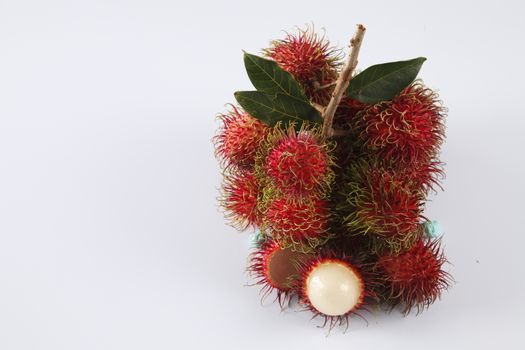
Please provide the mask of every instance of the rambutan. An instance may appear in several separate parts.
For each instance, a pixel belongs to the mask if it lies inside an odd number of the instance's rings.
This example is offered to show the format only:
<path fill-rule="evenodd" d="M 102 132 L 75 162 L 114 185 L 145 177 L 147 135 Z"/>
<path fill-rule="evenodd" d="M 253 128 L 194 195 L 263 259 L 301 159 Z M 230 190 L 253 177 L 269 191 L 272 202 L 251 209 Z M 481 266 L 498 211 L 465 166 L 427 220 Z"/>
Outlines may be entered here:
<path fill-rule="evenodd" d="M 452 279 L 449 274 L 441 268 L 446 261 L 440 246 L 440 240 L 426 240 L 420 239 L 409 249 L 399 254 L 386 254 L 379 257 L 377 264 L 377 268 L 379 272 L 383 277 L 387 292 L 384 298 L 393 306 L 400 304 L 403 308 L 403 313 L 408 313 L 412 308 L 416 307 L 418 313 L 431 305 L 434 301 L 440 297 L 442 291 L 450 285 Z"/>
<path fill-rule="evenodd" d="M 330 146 L 321 141 L 316 131 L 303 129 L 297 132 L 292 128 L 288 128 L 287 133 L 277 127 L 271 136 L 269 136 L 261 160 L 263 172 L 277 191 L 293 200 L 297 200 L 321 196 L 327 192 L 333 179 L 333 172 L 331 168 L 333 162 L 330 155 Z"/>
<path fill-rule="evenodd" d="M 348 326 L 350 318 L 361 315 L 371 303 L 401 308 L 405 314 L 416 308 L 418 313 L 433 303 L 450 284 L 453 278 L 442 268 L 446 261 L 440 245 L 438 224 L 424 217 L 423 210 L 427 195 L 438 187 L 444 175 L 439 153 L 443 141 L 446 111 L 436 93 L 416 79 L 425 57 L 373 65 L 356 75 L 358 56 L 366 28 L 359 23 L 350 42 L 350 52 L 343 67 L 339 50 L 335 50 L 323 36 L 318 36 L 309 28 L 275 41 L 264 52 L 266 59 L 245 53 L 244 60 L 247 73 L 257 91 L 237 91 L 235 96 L 241 108 L 232 105 L 229 111 L 220 116 L 221 126 L 213 139 L 216 155 L 224 172 L 224 180 L 220 199 L 226 215 L 237 229 L 255 228 L 248 268 L 256 284 L 262 286 L 263 299 L 272 293 L 280 305 L 296 300 L 331 329 L 338 325 Z"/>
<path fill-rule="evenodd" d="M 359 311 L 365 309 L 364 305 L 369 303 L 371 299 L 375 299 L 375 295 L 371 288 L 375 283 L 366 264 L 361 266 L 348 257 L 337 257 L 333 254 L 322 254 L 304 262 L 301 268 L 301 277 L 298 281 L 297 289 L 300 303 L 312 312 L 315 317 L 320 316 L 324 318 L 324 326 L 328 324 L 330 329 L 338 324 L 348 326 L 348 318 L 354 314 L 360 316 Z"/>
<path fill-rule="evenodd" d="M 330 46 L 329 42 L 324 37 L 320 37 L 311 30 L 301 30 L 296 34 L 287 34 L 284 39 L 273 41 L 270 48 L 265 50 L 265 54 L 270 58 L 277 62 L 282 69 L 288 72 L 300 83 L 308 97 L 314 102 L 325 106 L 329 102 L 333 88 L 332 84 L 336 81 L 338 74 L 338 68 L 340 65 L 338 52 Z"/>
<path fill-rule="evenodd" d="M 214 137 L 214 141 L 216 149 L 216 154 L 224 161 L 226 165 L 233 165 L 243 169 L 249 169 L 253 167 L 255 160 L 255 156 L 260 144 L 265 138 L 268 133 L 270 128 L 261 122 L 235 106 L 232 106 L 231 110 L 226 114 L 221 115 L 220 118 L 223 122 L 218 134 Z"/>
<path fill-rule="evenodd" d="M 328 203 L 323 200 L 317 200 L 306 202 L 299 202 L 289 201 L 285 198 L 275 198 L 268 206 L 264 213 L 264 223 L 270 230 L 270 235 L 284 247 L 291 247 L 306 251 L 322 244 L 330 237 L 327 232 L 328 216 Z"/>
<path fill-rule="evenodd" d="M 375 237 L 374 245 L 385 245 L 390 249 L 396 251 L 411 245 L 420 234 L 418 228 L 422 218 L 423 197 L 421 192 L 416 191 L 406 182 L 406 178 L 386 169 L 361 161 L 351 167 L 341 191 L 346 201 L 338 205 L 338 212 L 344 216 L 343 221 L 351 232 L 358 234 L 369 234 Z"/>
<path fill-rule="evenodd" d="M 392 164 L 392 170 L 404 178 L 406 183 L 409 183 L 412 188 L 416 191 L 421 191 L 421 193 L 426 193 L 431 189 L 436 190 L 436 188 L 441 188 L 440 180 L 444 177 L 443 169 L 443 164 L 436 160 L 432 160 L 428 162 L 407 164 L 403 167 L 403 163 Z"/>
<path fill-rule="evenodd" d="M 357 116 L 358 113 L 366 109 L 368 105 L 348 97 L 344 97 L 340 102 L 335 113 L 334 122 L 334 126 L 339 125 L 341 128 L 348 129 L 348 126 L 352 126 L 355 125 Z"/>
<path fill-rule="evenodd" d="M 222 191 L 222 197 L 221 199 L 222 205 L 226 212 L 228 218 L 230 218 L 234 226 L 240 229 L 246 229 L 249 225 L 256 226 L 260 224 L 261 218 L 257 205 L 258 205 L 259 188 L 257 180 L 253 173 L 248 170 L 241 170 L 225 175 Z"/>
<path fill-rule="evenodd" d="M 355 118 L 355 128 L 361 130 L 360 137 L 363 141 L 366 148 L 376 154 L 383 159 L 406 163 L 415 163 L 427 162 L 435 157 L 444 136 L 444 111 L 436 93 L 426 87 L 419 81 L 409 86 L 391 101 L 385 101 L 368 107 Z"/>
<path fill-rule="evenodd" d="M 276 298 L 281 306 L 289 297 L 293 291 L 292 290 L 296 280 L 300 277 L 300 265 L 302 261 L 306 259 L 308 255 L 286 248 L 281 248 L 277 242 L 270 239 L 263 243 L 251 256 L 248 270 L 256 280 L 256 284 L 263 286 L 261 292 L 264 298 L 273 291 L 277 293 Z"/>

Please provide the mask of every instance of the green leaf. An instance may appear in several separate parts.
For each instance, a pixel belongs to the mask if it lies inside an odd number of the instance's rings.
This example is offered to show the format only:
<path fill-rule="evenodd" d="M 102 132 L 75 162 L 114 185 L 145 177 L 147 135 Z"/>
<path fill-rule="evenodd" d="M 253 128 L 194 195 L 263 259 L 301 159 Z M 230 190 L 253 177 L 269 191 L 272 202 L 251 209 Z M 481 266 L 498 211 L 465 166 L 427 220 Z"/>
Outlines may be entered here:
<path fill-rule="evenodd" d="M 308 102 L 308 99 L 299 83 L 295 80 L 291 74 L 285 71 L 274 61 L 244 52 L 244 61 L 247 73 L 252 83 L 257 90 L 270 94 L 274 94 L 281 93 L 290 97 L 303 101 Z"/>
<path fill-rule="evenodd" d="M 274 126 L 277 122 L 281 121 L 286 124 L 293 121 L 299 129 L 304 121 L 309 121 L 315 123 L 322 123 L 322 118 L 318 111 L 308 103 L 281 93 L 274 94 L 258 91 L 237 91 L 234 95 L 240 105 L 252 116 L 260 120 L 267 125 Z"/>
<path fill-rule="evenodd" d="M 397 95 L 405 88 L 413 82 L 426 59 L 422 56 L 411 60 L 386 63 L 371 66 L 351 79 L 349 86 L 346 92 L 347 96 L 364 103 L 375 103 L 392 99 Z"/>

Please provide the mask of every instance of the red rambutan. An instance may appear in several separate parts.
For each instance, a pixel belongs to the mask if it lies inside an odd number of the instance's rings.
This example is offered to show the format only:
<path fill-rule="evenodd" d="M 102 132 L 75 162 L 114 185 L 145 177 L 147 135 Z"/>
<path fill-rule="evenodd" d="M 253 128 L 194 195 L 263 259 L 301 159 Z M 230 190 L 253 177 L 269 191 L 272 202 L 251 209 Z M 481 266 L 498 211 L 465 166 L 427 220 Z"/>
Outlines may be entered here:
<path fill-rule="evenodd" d="M 382 159 L 406 163 L 419 162 L 426 162 L 435 157 L 444 136 L 444 110 L 435 93 L 417 81 L 408 87 L 392 100 L 379 103 L 368 107 L 355 118 L 356 123 L 355 128 L 361 130 L 360 137 L 363 141 L 366 148 L 374 152 Z"/>
<path fill-rule="evenodd" d="M 331 170 L 332 160 L 329 154 L 328 147 L 320 141 L 316 133 L 308 130 L 302 130 L 297 132 L 290 127 L 287 134 L 278 129 L 274 135 L 268 146 L 267 155 L 264 161 L 264 170 L 271 182 L 279 192 L 292 199 L 299 199 L 310 198 L 322 195 L 327 191 L 330 184 L 333 179 L 333 171 Z"/>
<path fill-rule="evenodd" d="M 299 277 L 301 262 L 309 256 L 288 248 L 282 248 L 274 241 L 270 239 L 266 241 L 251 255 L 250 264 L 247 270 L 257 279 L 256 284 L 264 286 L 261 291 L 263 298 L 270 294 L 273 290 L 277 292 L 276 298 L 281 306 L 291 294 L 295 282 Z"/>
<path fill-rule="evenodd" d="M 234 165 L 240 168 L 248 169 L 253 167 L 255 160 L 255 156 L 260 144 L 265 138 L 268 133 L 270 128 L 237 107 L 233 106 L 230 112 L 220 116 L 223 123 L 217 135 L 215 136 L 214 141 L 216 148 L 216 154 L 226 162 L 226 165 Z"/>
<path fill-rule="evenodd" d="M 340 124 L 341 127 L 346 129 L 349 125 L 351 126 L 355 124 L 355 119 L 357 114 L 369 106 L 356 100 L 352 99 L 348 97 L 344 97 L 340 102 L 337 108 L 334 119 L 334 125 Z"/>
<path fill-rule="evenodd" d="M 440 240 L 428 240 L 418 239 L 411 248 L 397 255 L 387 254 L 379 257 L 377 264 L 379 272 L 383 276 L 387 292 L 385 297 L 388 302 L 394 306 L 400 303 L 403 307 L 403 313 L 408 313 L 415 306 L 418 313 L 431 305 L 434 301 L 440 297 L 441 292 L 449 286 L 451 282 L 451 278 L 449 274 L 441 269 L 446 260 L 440 248 Z"/>
<path fill-rule="evenodd" d="M 296 248 L 306 250 L 304 244 L 307 243 L 307 248 L 312 248 L 325 242 L 328 238 L 327 230 L 328 218 L 328 203 L 323 200 L 318 200 L 307 202 L 299 202 L 289 201 L 285 198 L 277 198 L 270 202 L 264 214 L 264 224 L 271 229 L 270 235 L 284 247 L 292 246 Z"/>
<path fill-rule="evenodd" d="M 245 170 L 241 170 L 225 176 L 225 181 L 222 190 L 222 205 L 227 213 L 227 217 L 231 219 L 234 225 L 240 229 L 245 229 L 251 225 L 256 226 L 260 224 L 261 217 L 257 207 L 258 201 L 259 189 L 257 180 L 252 171 Z"/>
<path fill-rule="evenodd" d="M 371 234 L 379 239 L 375 243 L 387 245 L 389 249 L 396 251 L 411 245 L 419 234 L 418 229 L 422 216 L 423 197 L 421 192 L 416 191 L 407 184 L 407 179 L 384 168 L 373 166 L 365 162 L 359 162 L 352 167 L 342 191 L 346 199 L 345 203 L 340 206 L 344 214 L 344 222 L 351 232 L 359 234 Z"/>
<path fill-rule="evenodd" d="M 301 278 L 297 281 L 297 288 L 300 303 L 314 313 L 314 317 L 320 316 L 325 318 L 323 326 L 329 324 L 330 329 L 338 324 L 348 326 L 348 318 L 354 314 L 362 317 L 358 312 L 365 309 L 364 305 L 368 303 L 370 298 L 376 298 L 371 287 L 375 283 L 369 272 L 370 268 L 366 265 L 360 265 L 348 257 L 339 258 L 331 254 L 324 254 L 305 261 L 301 267 Z"/>
<path fill-rule="evenodd" d="M 329 102 L 333 88 L 332 84 L 336 81 L 338 74 L 338 68 L 340 64 L 337 51 L 330 47 L 329 43 L 324 37 L 320 37 L 311 30 L 301 30 L 297 35 L 289 34 L 283 39 L 274 41 L 269 49 L 265 50 L 265 54 L 270 58 L 277 62 L 282 69 L 290 73 L 301 85 L 305 91 L 306 95 L 314 102 L 325 106 Z"/>

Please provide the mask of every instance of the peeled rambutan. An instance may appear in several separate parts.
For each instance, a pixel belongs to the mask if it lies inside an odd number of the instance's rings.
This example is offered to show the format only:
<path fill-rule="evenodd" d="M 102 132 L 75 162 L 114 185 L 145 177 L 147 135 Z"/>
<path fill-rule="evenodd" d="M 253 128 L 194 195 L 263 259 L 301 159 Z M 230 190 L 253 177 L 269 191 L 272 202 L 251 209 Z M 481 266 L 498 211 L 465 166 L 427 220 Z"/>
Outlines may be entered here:
<path fill-rule="evenodd" d="M 336 81 L 338 74 L 338 68 L 340 65 L 339 56 L 336 50 L 330 47 L 329 43 L 324 37 L 320 37 L 311 30 L 302 30 L 297 34 L 287 34 L 284 39 L 273 41 L 271 47 L 264 52 L 267 56 L 277 62 L 282 69 L 290 73 L 301 85 L 305 91 L 306 95 L 314 102 L 325 106 L 329 102 L 333 88 L 332 84 Z"/>
<path fill-rule="evenodd" d="M 355 129 L 361 130 L 360 137 L 368 150 L 373 152 L 383 159 L 406 163 L 419 162 L 427 162 L 435 157 L 444 136 L 444 110 L 439 101 L 436 93 L 426 87 L 420 82 L 415 82 L 390 101 L 384 101 L 368 107 L 355 118 Z"/>
<path fill-rule="evenodd" d="M 291 127 L 287 133 L 277 128 L 266 147 L 266 157 L 262 157 L 263 170 L 273 186 L 281 193 L 291 199 L 302 199 L 316 197 L 326 193 L 333 178 L 332 163 L 329 147 L 320 140 L 316 132 L 308 130 L 302 130 L 297 132 Z"/>
<path fill-rule="evenodd" d="M 261 216 L 257 206 L 258 204 L 259 188 L 257 180 L 253 173 L 248 170 L 240 170 L 233 173 L 225 175 L 222 193 L 221 203 L 227 214 L 227 217 L 230 218 L 234 226 L 240 229 L 245 229 L 250 225 L 255 226 L 259 225 L 261 221 Z"/>
<path fill-rule="evenodd" d="M 364 305 L 369 303 L 370 299 L 376 297 L 371 287 L 375 283 L 367 265 L 361 265 L 348 257 L 338 257 L 333 254 L 326 254 L 322 253 L 316 257 L 305 261 L 301 268 L 301 277 L 298 281 L 297 288 L 300 303 L 312 312 L 315 317 L 320 316 L 324 318 L 324 326 L 328 324 L 331 330 L 336 324 L 348 326 L 348 318 L 354 314 L 360 316 L 359 311 L 364 309 Z"/>
<path fill-rule="evenodd" d="M 446 261 L 440 247 L 440 240 L 428 240 L 418 239 L 411 248 L 399 254 L 386 254 L 379 257 L 377 264 L 378 272 L 382 275 L 387 292 L 384 298 L 392 305 L 402 305 L 404 313 L 408 313 L 412 308 L 416 307 L 418 313 L 431 305 L 434 301 L 440 297 L 442 291 L 450 285 L 451 281 L 450 275 L 441 268 Z"/>
<path fill-rule="evenodd" d="M 255 156 L 259 146 L 269 132 L 270 128 L 261 122 L 235 106 L 232 106 L 231 110 L 226 114 L 219 116 L 223 123 L 218 133 L 214 138 L 214 142 L 216 147 L 216 154 L 224 161 L 226 165 L 233 165 L 243 169 L 248 169 L 253 167 L 255 160 Z"/>
<path fill-rule="evenodd" d="M 339 213 L 344 216 L 343 221 L 352 233 L 359 234 L 369 234 L 376 238 L 373 242 L 377 246 L 383 245 L 394 251 L 410 246 L 420 234 L 418 230 L 422 217 L 423 194 L 415 190 L 406 182 L 406 178 L 389 170 L 361 161 L 352 166 L 346 177 L 342 190 L 342 195 L 346 200 L 338 205 Z"/>
<path fill-rule="evenodd" d="M 263 286 L 261 291 L 263 298 L 270 294 L 273 290 L 277 292 L 276 298 L 281 306 L 291 294 L 295 281 L 299 278 L 301 262 L 309 256 L 293 250 L 289 248 L 281 248 L 277 242 L 270 239 L 263 243 L 251 256 L 248 270 L 256 280 L 256 284 Z"/>
<path fill-rule="evenodd" d="M 281 246 L 286 247 L 291 246 L 298 249 L 309 250 L 305 248 L 313 248 L 325 242 L 328 238 L 327 230 L 328 218 L 328 203 L 323 200 L 317 200 L 306 202 L 299 202 L 289 201 L 285 198 L 277 198 L 270 202 L 264 213 L 264 223 L 270 230 L 271 235 Z"/>

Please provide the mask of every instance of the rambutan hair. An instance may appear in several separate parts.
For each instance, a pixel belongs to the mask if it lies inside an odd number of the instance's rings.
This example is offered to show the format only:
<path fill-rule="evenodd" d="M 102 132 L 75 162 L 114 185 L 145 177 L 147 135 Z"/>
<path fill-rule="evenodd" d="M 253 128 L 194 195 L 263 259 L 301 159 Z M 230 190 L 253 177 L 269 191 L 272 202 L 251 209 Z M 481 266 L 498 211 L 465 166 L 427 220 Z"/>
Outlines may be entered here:
<path fill-rule="evenodd" d="M 325 106 L 329 102 L 333 88 L 332 84 L 335 82 L 338 76 L 338 69 L 340 65 L 340 51 L 331 47 L 328 41 L 323 37 L 318 36 L 311 28 L 304 30 L 299 30 L 297 34 L 287 34 L 284 39 L 273 41 L 270 48 L 264 50 L 265 55 L 277 62 L 282 69 L 288 72 L 300 83 L 308 97 L 314 102 Z"/>
<path fill-rule="evenodd" d="M 386 292 L 383 298 L 394 307 L 398 305 L 402 306 L 402 312 L 406 314 L 416 307 L 418 313 L 429 307 L 432 303 L 440 297 L 442 291 L 446 289 L 452 283 L 452 279 L 448 272 L 443 270 L 443 264 L 447 261 L 443 254 L 441 247 L 440 239 L 434 240 L 418 239 L 413 246 L 407 250 L 398 254 L 391 254 L 389 253 L 379 256 L 377 264 L 377 270 L 382 277 Z"/>
<path fill-rule="evenodd" d="M 261 244 L 250 256 L 248 271 L 252 277 L 256 279 L 255 285 L 262 285 L 261 293 L 263 299 L 275 291 L 276 295 L 276 299 L 282 308 L 294 293 L 295 282 L 300 276 L 300 265 L 302 261 L 308 258 L 308 255 L 294 251 L 288 248 L 281 248 L 277 242 L 269 238 Z"/>
<path fill-rule="evenodd" d="M 421 81 L 416 81 L 391 100 L 378 103 L 368 107 L 358 114 L 354 124 L 354 128 L 361 131 L 360 136 L 366 148 L 385 160 L 405 163 L 425 163 L 435 158 L 444 137 L 444 126 L 445 110 L 442 106 L 436 93 L 423 85 Z"/>
<path fill-rule="evenodd" d="M 328 222 L 329 210 L 327 201 L 320 199 L 304 202 L 289 201 L 285 198 L 276 198 L 267 204 L 269 205 L 264 212 L 263 219 L 264 226 L 268 228 L 271 236 L 283 247 L 292 247 L 293 249 L 307 252 L 325 243 L 330 237 L 328 230 Z"/>
<path fill-rule="evenodd" d="M 332 167 L 334 165 L 331 154 L 334 144 L 322 141 L 318 129 L 304 126 L 297 132 L 293 124 L 286 129 L 282 129 L 280 125 L 276 126 L 261 147 L 256 160 L 256 174 L 264 184 L 267 191 L 272 191 L 281 196 L 285 196 L 290 200 L 300 201 L 323 197 L 329 193 L 331 184 L 334 178 Z"/>
<path fill-rule="evenodd" d="M 243 231 L 250 226 L 258 226 L 261 222 L 261 215 L 258 208 L 259 185 L 257 180 L 252 171 L 246 170 L 238 170 L 224 175 L 224 180 L 220 202 L 226 213 L 226 217 L 230 220 L 233 226 Z"/>
<path fill-rule="evenodd" d="M 270 128 L 238 107 L 231 105 L 231 110 L 227 113 L 219 116 L 222 122 L 222 124 L 217 135 L 213 139 L 215 145 L 217 157 L 221 159 L 224 165 L 227 167 L 232 165 L 242 169 L 249 169 L 253 168 L 255 160 L 255 156 L 261 142 L 263 141 L 270 130 Z"/>
<path fill-rule="evenodd" d="M 345 179 L 340 194 L 345 200 L 337 205 L 337 212 L 343 216 L 343 222 L 352 234 L 368 234 L 372 237 L 373 250 L 377 251 L 386 247 L 393 251 L 399 251 L 412 245 L 416 238 L 421 235 L 419 228 L 422 219 L 423 193 L 412 188 L 405 177 L 392 171 L 364 161 L 360 161 L 353 165 L 345 175 Z"/>
<path fill-rule="evenodd" d="M 324 319 L 322 327 L 328 326 L 331 331 L 336 325 L 348 327 L 349 322 L 349 318 L 353 315 L 363 318 L 362 311 L 368 312 L 368 306 L 377 302 L 378 298 L 375 292 L 377 282 L 377 278 L 373 269 L 374 265 L 366 262 L 359 256 L 350 256 L 325 249 L 301 264 L 300 277 L 296 282 L 296 290 L 298 294 L 300 304 L 306 309 L 313 313 L 313 318 L 320 317 Z M 359 281 L 361 292 L 357 303 L 352 309 L 341 315 L 334 316 L 325 314 L 316 309 L 309 299 L 308 294 L 306 289 L 309 276 L 315 268 L 326 263 L 333 263 L 340 264 L 352 271 Z"/>

